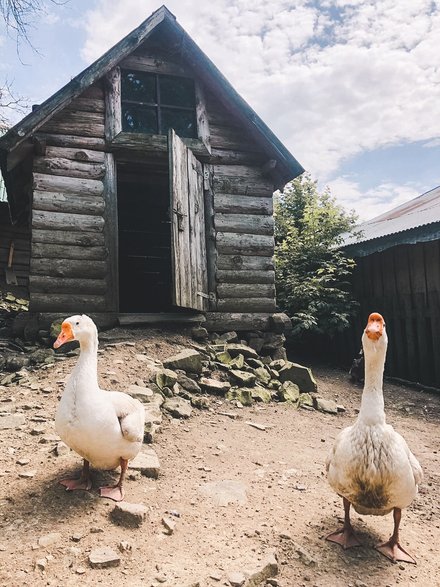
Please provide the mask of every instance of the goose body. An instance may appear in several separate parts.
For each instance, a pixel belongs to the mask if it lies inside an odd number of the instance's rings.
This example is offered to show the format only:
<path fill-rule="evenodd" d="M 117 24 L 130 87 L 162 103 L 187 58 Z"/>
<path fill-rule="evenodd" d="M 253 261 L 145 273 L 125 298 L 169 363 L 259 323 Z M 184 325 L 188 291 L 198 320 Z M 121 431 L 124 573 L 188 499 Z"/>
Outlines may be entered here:
<path fill-rule="evenodd" d="M 383 374 L 388 340 L 386 333 L 384 320 L 380 314 L 372 313 L 362 337 L 365 360 L 365 380 L 360 412 L 355 423 L 340 433 L 328 457 L 326 465 L 329 484 L 344 499 L 345 521 L 343 529 L 329 535 L 328 540 L 339 543 L 345 548 L 360 544 L 353 532 L 349 518 L 349 510 L 351 505 L 359 514 L 384 515 L 393 511 L 395 523 L 394 533 L 388 542 L 378 546 L 378 550 L 393 560 L 416 562 L 398 543 L 398 533 L 401 511 L 410 505 L 416 495 L 423 476 L 421 467 L 402 436 L 386 423 L 383 395 Z"/>
<path fill-rule="evenodd" d="M 65 480 L 61 482 L 68 490 L 79 489 L 88 489 L 90 485 L 88 474 L 89 463 L 98 469 L 111 470 L 121 466 L 121 477 L 116 491 L 109 491 L 115 488 L 102 488 L 101 495 L 118 500 L 123 498 L 122 483 L 128 462 L 138 454 L 142 446 L 144 430 L 144 408 L 139 401 L 122 392 L 99 389 L 97 373 L 97 356 L 98 340 L 96 326 L 88 316 L 71 316 L 63 322 L 61 333 L 54 345 L 56 348 L 71 340 L 80 340 L 80 355 L 79 360 L 68 379 L 55 416 L 56 431 L 64 442 L 84 459 L 84 468 L 81 480 Z"/>

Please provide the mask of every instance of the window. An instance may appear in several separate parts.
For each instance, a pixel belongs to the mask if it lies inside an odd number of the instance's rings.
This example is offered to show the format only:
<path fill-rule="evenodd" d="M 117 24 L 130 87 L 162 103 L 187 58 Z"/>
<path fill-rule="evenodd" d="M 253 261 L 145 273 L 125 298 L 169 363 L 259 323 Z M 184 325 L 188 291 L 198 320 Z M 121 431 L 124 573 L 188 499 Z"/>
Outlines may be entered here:
<path fill-rule="evenodd" d="M 173 128 L 179 136 L 190 138 L 197 138 L 197 134 L 194 81 L 188 78 L 162 75 L 130 70 L 121 70 L 121 93 L 122 131 L 129 132 L 152 134 L 167 134 L 169 129 Z"/>

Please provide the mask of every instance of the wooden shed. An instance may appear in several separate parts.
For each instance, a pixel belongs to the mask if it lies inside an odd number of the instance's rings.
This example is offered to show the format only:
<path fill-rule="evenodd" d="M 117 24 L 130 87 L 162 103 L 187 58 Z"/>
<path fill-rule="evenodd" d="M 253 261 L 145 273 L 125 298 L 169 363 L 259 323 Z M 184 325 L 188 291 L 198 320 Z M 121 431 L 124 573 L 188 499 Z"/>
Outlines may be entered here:
<path fill-rule="evenodd" d="M 7 189 L 11 215 L 17 235 L 26 233 L 29 245 L 21 251 L 19 281 L 29 289 L 31 312 L 87 312 L 122 316 L 129 314 L 203 313 L 212 329 L 269 329 L 270 316 L 277 312 L 273 262 L 274 242 L 273 191 L 304 171 L 300 165 L 163 6 L 143 23 L 0 138 L 0 162 Z"/>
<path fill-rule="evenodd" d="M 361 332 L 369 313 L 376 310 L 384 314 L 389 340 L 386 369 L 388 375 L 440 389 L 440 186 L 380 216 L 359 226 L 361 236 L 347 238 L 344 249 L 348 255 L 355 258 L 357 265 L 353 276 L 354 294 L 360 305 L 359 315 L 349 334 L 345 351 L 347 361 L 359 351 Z"/>

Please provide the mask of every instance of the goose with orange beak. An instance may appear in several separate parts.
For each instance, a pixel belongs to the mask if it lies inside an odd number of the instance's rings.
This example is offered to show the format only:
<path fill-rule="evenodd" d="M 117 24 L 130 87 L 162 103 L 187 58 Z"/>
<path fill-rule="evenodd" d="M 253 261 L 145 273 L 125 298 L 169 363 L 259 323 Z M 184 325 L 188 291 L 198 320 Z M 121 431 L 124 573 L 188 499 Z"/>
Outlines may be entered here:
<path fill-rule="evenodd" d="M 120 502 L 124 496 L 123 483 L 129 460 L 133 459 L 140 450 L 143 442 L 145 413 L 142 404 L 125 393 L 100 389 L 98 383 L 97 360 L 98 338 L 97 329 L 92 319 L 85 315 L 77 315 L 66 319 L 62 324 L 60 333 L 53 347 L 58 348 L 67 342 L 78 340 L 80 344 L 80 355 L 77 363 L 68 379 L 56 413 L 55 424 L 57 432 L 64 442 L 84 459 L 82 472 L 78 479 L 63 479 L 59 482 L 69 491 L 91 489 L 90 464 L 99 469 L 110 470 L 121 467 L 120 477 L 115 486 L 100 487 L 100 495 Z"/>
<path fill-rule="evenodd" d="M 339 544 L 345 549 L 361 544 L 354 532 L 350 519 L 350 509 L 351 505 L 359 514 L 383 515 L 393 512 L 394 522 L 394 529 L 391 537 L 388 541 L 376 546 L 377 550 L 394 562 L 398 561 L 415 563 L 414 558 L 399 544 L 399 529 L 402 510 L 410 505 L 417 493 L 423 474 L 419 463 L 408 447 L 405 439 L 386 423 L 383 394 L 383 375 L 388 341 L 384 319 L 379 313 L 371 313 L 362 336 L 362 343 L 365 360 L 365 380 L 360 411 L 355 423 L 340 433 L 327 460 L 327 473 L 329 484 L 343 499 L 345 516 L 343 527 L 327 536 L 327 540 Z"/>

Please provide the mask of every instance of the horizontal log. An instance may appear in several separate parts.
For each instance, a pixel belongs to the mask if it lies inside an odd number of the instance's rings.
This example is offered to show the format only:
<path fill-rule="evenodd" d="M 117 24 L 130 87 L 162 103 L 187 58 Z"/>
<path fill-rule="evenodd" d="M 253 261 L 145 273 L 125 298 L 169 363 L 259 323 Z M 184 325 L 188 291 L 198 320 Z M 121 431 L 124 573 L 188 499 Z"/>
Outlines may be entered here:
<path fill-rule="evenodd" d="M 67 230 L 91 232 L 90 231 L 102 232 L 104 228 L 104 220 L 102 217 L 82 214 L 70 214 L 58 212 L 49 212 L 37 210 L 34 210 L 32 214 L 32 224 L 33 228 L 38 229 Z"/>
<path fill-rule="evenodd" d="M 267 155 L 260 153 L 249 151 L 241 151 L 217 148 L 212 148 L 211 151 L 210 164 L 237 165 L 246 164 L 259 166 L 263 164 Z"/>
<path fill-rule="evenodd" d="M 111 141 L 111 146 L 113 150 L 127 149 L 168 153 L 168 137 L 165 135 L 150 135 L 139 133 L 121 132 Z M 209 152 L 205 144 L 200 139 L 182 138 L 185 145 L 190 148 L 196 156 L 209 156 Z"/>
<path fill-rule="evenodd" d="M 89 86 L 80 94 L 79 98 L 99 98 L 104 99 L 104 93 L 101 82 L 99 81 Z"/>
<path fill-rule="evenodd" d="M 250 331 L 254 330 L 261 331 L 265 331 L 269 330 L 270 319 L 271 313 L 251 313 L 217 312 L 206 312 L 206 321 L 203 325 L 210 331 L 220 332 L 225 331 Z"/>
<path fill-rule="evenodd" d="M 31 292 L 40 293 L 72 293 L 72 292 L 84 294 L 104 294 L 107 290 L 107 282 L 103 279 L 64 278 L 53 277 L 42 275 L 31 275 L 29 279 L 29 287 Z"/>
<path fill-rule="evenodd" d="M 47 146 L 45 156 L 48 158 L 62 158 L 77 161 L 95 163 L 104 163 L 104 153 L 101 151 L 83 148 L 73 148 L 54 146 Z"/>
<path fill-rule="evenodd" d="M 31 274 L 55 277 L 73 277 L 97 279 L 105 277 L 107 270 L 107 263 L 103 261 L 77 260 L 59 259 L 37 259 L 33 258 L 31 261 Z"/>
<path fill-rule="evenodd" d="M 274 269 L 274 264 L 272 256 L 251 256 L 253 255 L 244 256 L 239 254 L 233 255 L 228 255 L 220 254 L 217 258 L 217 268 L 220 270 L 234 270 L 232 271 L 242 270 L 265 271 Z"/>
<path fill-rule="evenodd" d="M 104 212 L 105 205 L 104 200 L 101 196 L 80 196 L 71 194 L 66 196 L 62 193 L 46 192 L 34 191 L 33 196 L 33 210 L 50 211 L 80 214 L 88 214 L 102 216 Z"/>
<path fill-rule="evenodd" d="M 72 230 L 67 231 L 62 229 L 58 230 L 34 229 L 32 233 L 32 243 L 50 243 L 62 245 L 100 246 L 104 245 L 105 240 L 103 232 L 76 232 Z"/>
<path fill-rule="evenodd" d="M 102 181 L 95 179 L 88 179 L 49 175 L 48 174 L 34 173 L 33 176 L 33 190 L 52 192 L 60 192 L 66 194 L 88 195 L 99 196 L 103 194 L 104 188 Z"/>
<path fill-rule="evenodd" d="M 85 246 L 65 245 L 41 243 L 33 243 L 32 248 L 32 258 L 55 259 L 74 259 L 105 260 L 107 256 L 107 251 L 105 247 L 101 246 Z"/>
<path fill-rule="evenodd" d="M 165 61 L 156 56 L 142 55 L 132 55 L 122 60 L 119 64 L 121 68 L 130 69 L 141 71 L 179 76 L 191 77 L 193 75 L 191 71 L 184 67 L 183 65 L 170 62 L 169 60 Z"/>
<path fill-rule="evenodd" d="M 226 298 L 217 300 L 217 307 L 218 311 L 243 312 L 272 312 L 276 310 L 276 301 L 271 298 Z"/>
<path fill-rule="evenodd" d="M 235 151 L 242 151 L 259 152 L 260 148 L 256 142 L 249 134 L 240 129 L 228 126 L 214 124 L 208 119 L 209 122 L 211 146 L 216 149 Z"/>
<path fill-rule="evenodd" d="M 249 284 L 271 284 L 275 283 L 275 272 L 272 270 L 224 270 L 218 269 L 216 275 L 218 283 L 233 283 L 240 284 L 238 283 Z M 263 259 L 260 256 L 259 259 Z"/>
<path fill-rule="evenodd" d="M 41 128 L 42 132 L 65 135 L 66 134 L 82 137 L 104 138 L 104 124 L 95 124 L 91 125 L 86 123 L 81 124 L 77 123 L 72 123 L 48 122 Z"/>
<path fill-rule="evenodd" d="M 273 215 L 273 197 L 259 197 L 255 198 L 247 195 L 243 196 L 214 192 L 214 210 L 221 213 L 238 214 L 263 215 Z"/>
<path fill-rule="evenodd" d="M 34 171 L 40 173 L 67 177 L 91 179 L 101 179 L 104 177 L 105 171 L 103 163 L 102 164 L 79 161 L 58 157 L 44 157 L 34 157 Z"/>
<path fill-rule="evenodd" d="M 31 293 L 30 298 L 30 304 L 29 309 L 33 312 L 64 312 L 67 314 L 85 312 L 89 313 L 93 311 L 104 311 L 106 308 L 106 301 L 104 296 L 85 294 L 85 295 L 69 293 L 63 294 Z"/>
<path fill-rule="evenodd" d="M 226 254 L 253 255 L 267 257 L 273 255 L 274 249 L 274 236 L 260 235 L 241 234 L 218 232 L 216 236 L 216 246 L 219 254 Z"/>
<path fill-rule="evenodd" d="M 254 283 L 250 284 L 224 283 L 219 283 L 217 286 L 217 294 L 219 299 L 236 298 L 245 298 L 249 299 L 256 298 L 275 298 L 275 288 L 274 284 L 260 284 Z"/>
<path fill-rule="evenodd" d="M 90 149 L 98 151 L 105 151 L 106 145 L 104 138 L 88 137 L 63 134 L 57 134 L 38 132 L 36 136 L 41 140 L 46 140 L 47 145 L 56 146 L 64 148 L 85 149 Z"/>
<path fill-rule="evenodd" d="M 103 97 L 98 98 L 84 97 L 78 97 L 69 104 L 65 109 L 65 111 L 75 111 L 92 112 L 99 113 L 103 114 L 105 110 L 105 105 Z"/>
<path fill-rule="evenodd" d="M 273 216 L 254 215 L 242 214 L 231 214 L 217 213 L 214 217 L 214 225 L 216 230 L 223 232 L 239 233 L 258 235 L 274 235 L 274 220 Z"/>

